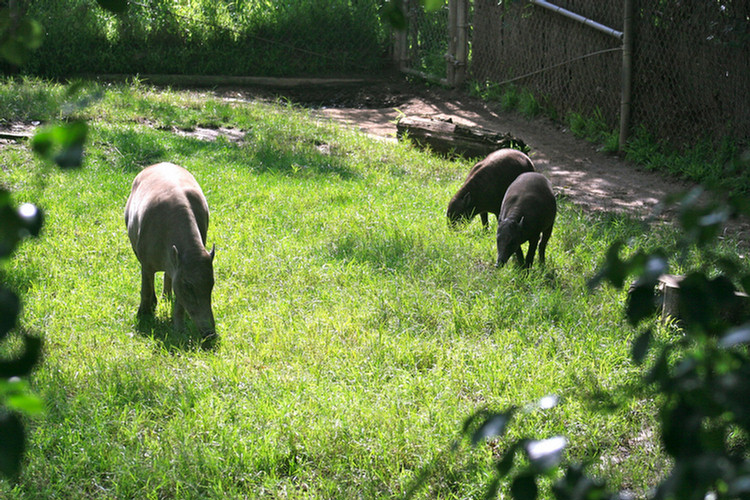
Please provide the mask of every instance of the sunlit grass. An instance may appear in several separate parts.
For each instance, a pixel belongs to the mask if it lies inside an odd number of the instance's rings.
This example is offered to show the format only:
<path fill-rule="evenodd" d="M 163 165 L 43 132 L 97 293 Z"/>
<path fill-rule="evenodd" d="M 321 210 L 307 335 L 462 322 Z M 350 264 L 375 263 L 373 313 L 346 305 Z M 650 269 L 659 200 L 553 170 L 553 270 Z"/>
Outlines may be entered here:
<path fill-rule="evenodd" d="M 654 434 L 643 436 L 654 424 L 654 405 L 642 398 L 610 414 L 594 409 L 590 395 L 632 382 L 639 374 L 628 358 L 634 333 L 621 318 L 625 294 L 605 287 L 590 293 L 586 286 L 612 240 L 662 244 L 675 237 L 670 229 L 645 234 L 641 223 L 623 216 L 585 214 L 562 199 L 545 266 L 524 274 L 514 265 L 495 270 L 494 236 L 475 223 L 457 232 L 447 228 L 445 206 L 472 164 L 439 159 L 401 144 L 384 144 L 317 119 L 295 107 L 263 103 L 227 103 L 210 96 L 134 86 L 98 88 L 103 98 L 84 111 L 92 126 L 84 169 L 64 174 L 42 165 L 22 145 L 0 148 L 0 183 L 11 188 L 17 201 L 34 201 L 46 211 L 44 237 L 25 243 L 2 273 L 24 296 L 22 327 L 45 337 L 45 360 L 32 377 L 34 389 L 47 403 L 46 415 L 29 421 L 30 443 L 25 468 L 17 485 L 0 481 L 2 498 L 393 498 L 403 493 L 418 472 L 435 458 L 439 473 L 422 493 L 428 498 L 460 498 L 482 491 L 492 447 L 503 447 L 502 440 L 450 459 L 441 458 L 469 414 L 481 407 L 499 409 L 529 403 L 551 392 L 562 396 L 561 404 L 552 410 L 522 415 L 509 431 L 510 437 L 565 434 L 570 440 L 569 460 L 592 459 L 594 473 L 615 474 L 627 486 L 641 492 L 654 482 L 665 465 Z M 137 326 L 139 268 L 126 237 L 122 211 L 134 176 L 141 167 L 165 159 L 187 167 L 201 183 L 212 211 L 207 245 L 216 245 L 214 308 L 221 345 L 214 351 L 201 351 L 188 338 L 170 333 L 169 306 L 160 302 L 154 324 L 145 330 Z M 229 126 L 244 131 L 244 140 L 208 142 L 175 134 L 172 127 Z"/>

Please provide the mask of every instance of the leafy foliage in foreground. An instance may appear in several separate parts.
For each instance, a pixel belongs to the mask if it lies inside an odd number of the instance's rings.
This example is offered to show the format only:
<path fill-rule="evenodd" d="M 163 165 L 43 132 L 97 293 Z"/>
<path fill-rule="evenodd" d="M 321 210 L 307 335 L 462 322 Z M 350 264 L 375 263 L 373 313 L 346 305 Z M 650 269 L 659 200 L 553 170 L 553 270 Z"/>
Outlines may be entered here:
<path fill-rule="evenodd" d="M 10 478 L 18 475 L 26 445 L 25 427 L 19 412 L 31 415 L 40 413 L 42 409 L 41 401 L 32 394 L 21 377 L 27 377 L 42 357 L 42 339 L 23 330 L 19 335 L 23 344 L 22 352 L 0 361 L 0 474 Z M 34 51 L 42 45 L 44 31 L 38 20 L 24 14 L 17 2 L 0 11 L 0 58 L 16 66 L 24 64 Z M 43 212 L 30 202 L 16 207 L 9 190 L 0 185 L 0 263 L 8 260 L 22 239 L 39 236 L 43 223 Z M 75 121 L 71 123 L 51 126 L 46 131 L 36 134 L 32 140 L 32 147 L 42 157 L 53 160 L 61 168 L 80 167 L 87 130 L 85 122 Z M 0 281 L 0 342 L 4 341 L 10 332 L 16 329 L 21 310 L 21 301 L 17 293 L 4 283 Z M 121 11 L 128 3 L 124 0 L 98 0 L 104 7 L 113 11 Z M 13 113 L 8 113 L 3 115 L 9 119 Z M 17 99 L 13 99 L 13 105 L 18 106 Z"/>

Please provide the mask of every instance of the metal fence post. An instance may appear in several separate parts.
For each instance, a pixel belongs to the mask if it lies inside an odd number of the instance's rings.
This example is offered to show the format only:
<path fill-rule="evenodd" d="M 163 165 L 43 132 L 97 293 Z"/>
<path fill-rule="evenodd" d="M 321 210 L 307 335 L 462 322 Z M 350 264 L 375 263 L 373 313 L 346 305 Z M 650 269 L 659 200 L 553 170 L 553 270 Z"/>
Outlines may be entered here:
<path fill-rule="evenodd" d="M 623 151 L 628 138 L 629 133 L 631 110 L 632 57 L 632 28 L 633 6 L 633 0 L 624 0 L 624 18 L 622 52 L 622 74 L 621 95 L 620 126 L 618 144 L 619 151 Z"/>

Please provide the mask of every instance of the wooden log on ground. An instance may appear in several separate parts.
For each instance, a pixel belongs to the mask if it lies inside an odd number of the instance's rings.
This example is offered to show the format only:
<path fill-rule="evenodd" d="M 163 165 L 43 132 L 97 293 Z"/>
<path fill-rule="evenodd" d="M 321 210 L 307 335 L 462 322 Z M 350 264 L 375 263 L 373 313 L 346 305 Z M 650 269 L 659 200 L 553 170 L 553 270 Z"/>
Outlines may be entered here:
<path fill-rule="evenodd" d="M 454 123 L 450 120 L 440 120 L 425 118 L 404 116 L 397 123 L 397 136 L 400 141 L 406 136 L 421 148 L 429 148 L 433 151 L 451 156 L 456 156 L 460 155 L 468 158 L 477 157 L 484 157 L 494 151 L 504 148 L 513 148 L 526 152 L 530 149 L 522 140 L 513 136 L 509 133 L 502 133 L 479 127 L 467 126 Z"/>
<path fill-rule="evenodd" d="M 30 139 L 34 134 L 30 132 L 20 132 L 0 131 L 0 139 L 19 141 L 26 140 Z"/>

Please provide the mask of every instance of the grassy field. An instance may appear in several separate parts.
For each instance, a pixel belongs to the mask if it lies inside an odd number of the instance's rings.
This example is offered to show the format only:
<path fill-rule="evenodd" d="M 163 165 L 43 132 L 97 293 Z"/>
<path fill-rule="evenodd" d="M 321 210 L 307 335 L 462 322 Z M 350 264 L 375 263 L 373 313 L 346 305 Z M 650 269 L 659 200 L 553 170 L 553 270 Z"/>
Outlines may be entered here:
<path fill-rule="evenodd" d="M 36 160 L 22 144 L 0 148 L 0 182 L 13 190 L 16 202 L 31 201 L 44 208 L 47 218 L 42 238 L 25 243 L 1 272 L 24 296 L 23 328 L 45 337 L 45 359 L 32 378 L 32 386 L 48 407 L 43 415 L 29 419 L 30 443 L 25 467 L 18 483 L 0 481 L 0 497 L 8 499 L 398 498 L 426 464 L 434 463 L 436 472 L 417 497 L 449 499 L 480 495 L 495 453 L 512 437 L 569 437 L 568 461 L 591 460 L 591 472 L 613 478 L 614 484 L 642 493 L 667 466 L 658 446 L 652 397 L 646 394 L 609 413 L 596 408 L 591 395 L 634 382 L 640 373 L 628 358 L 633 332 L 621 318 L 625 294 L 606 287 L 590 292 L 586 286 L 612 240 L 627 239 L 630 246 L 668 244 L 674 236 L 669 229 L 645 232 L 642 223 L 620 216 L 583 213 L 568 200 L 560 199 L 558 219 L 547 253 L 547 266 L 524 273 L 514 265 L 495 269 L 494 232 L 483 232 L 478 221 L 457 232 L 447 227 L 444 208 L 472 163 L 447 161 L 402 144 L 387 144 L 315 118 L 309 112 L 281 103 L 228 103 L 207 95 L 131 86 L 88 87 L 78 98 L 99 93 L 100 99 L 80 113 L 92 126 L 83 170 L 63 173 Z M 160 301 L 154 323 L 144 326 L 136 321 L 140 285 L 138 264 L 127 239 L 122 213 L 132 180 L 141 167 L 165 159 L 186 166 L 201 183 L 212 211 L 207 245 L 216 244 L 214 306 L 220 343 L 213 352 L 199 349 L 191 336 L 171 333 L 169 306 Z M 531 403 L 547 394 L 561 395 L 561 403 L 551 410 L 522 412 L 505 438 L 447 454 L 466 417 L 479 408 L 499 409 Z M 60 87 L 28 81 L 0 87 L 0 107 L 9 119 L 48 119 L 60 116 L 65 94 Z M 174 132 L 198 127 L 232 127 L 243 132 L 243 141 L 204 141 Z"/>

